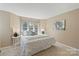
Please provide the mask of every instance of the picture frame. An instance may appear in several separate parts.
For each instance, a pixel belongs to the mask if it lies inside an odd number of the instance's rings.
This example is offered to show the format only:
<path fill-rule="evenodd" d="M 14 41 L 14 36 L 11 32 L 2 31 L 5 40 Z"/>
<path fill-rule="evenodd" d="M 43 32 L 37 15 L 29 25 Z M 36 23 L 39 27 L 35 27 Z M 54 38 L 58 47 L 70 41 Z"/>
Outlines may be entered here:
<path fill-rule="evenodd" d="M 55 26 L 56 30 L 65 30 L 66 28 L 66 21 L 64 20 L 60 20 L 55 22 Z"/>

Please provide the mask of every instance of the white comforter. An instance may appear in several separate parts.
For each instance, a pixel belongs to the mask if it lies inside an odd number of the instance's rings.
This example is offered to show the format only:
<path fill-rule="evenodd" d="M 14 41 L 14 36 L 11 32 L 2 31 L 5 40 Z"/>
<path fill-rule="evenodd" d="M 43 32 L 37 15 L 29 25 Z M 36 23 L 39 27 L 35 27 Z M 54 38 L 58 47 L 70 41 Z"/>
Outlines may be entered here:
<path fill-rule="evenodd" d="M 55 39 L 53 37 L 45 36 L 31 36 L 29 37 L 25 36 L 21 36 L 21 42 L 20 40 L 21 44 L 21 52 L 22 54 L 20 55 L 32 55 L 40 51 L 48 48 L 54 44 L 55 44 Z"/>

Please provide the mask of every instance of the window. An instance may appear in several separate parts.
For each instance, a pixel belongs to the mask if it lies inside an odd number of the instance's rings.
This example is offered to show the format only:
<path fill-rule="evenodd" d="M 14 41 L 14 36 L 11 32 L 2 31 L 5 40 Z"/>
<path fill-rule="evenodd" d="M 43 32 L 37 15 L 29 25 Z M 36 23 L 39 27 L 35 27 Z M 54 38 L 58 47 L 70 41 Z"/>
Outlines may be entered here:
<path fill-rule="evenodd" d="M 21 22 L 21 33 L 26 35 L 29 36 L 38 35 L 38 24 L 34 24 L 36 23 L 32 21 L 25 21 Z"/>

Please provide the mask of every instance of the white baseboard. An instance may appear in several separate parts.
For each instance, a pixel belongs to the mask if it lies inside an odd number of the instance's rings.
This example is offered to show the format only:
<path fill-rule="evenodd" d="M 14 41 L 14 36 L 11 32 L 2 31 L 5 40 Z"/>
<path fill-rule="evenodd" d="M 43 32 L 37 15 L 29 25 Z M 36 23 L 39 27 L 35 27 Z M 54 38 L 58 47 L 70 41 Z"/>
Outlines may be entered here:
<path fill-rule="evenodd" d="M 62 43 L 58 42 L 56 42 L 56 44 L 60 44 L 66 48 L 66 47 L 72 50 L 77 51 L 79 52 L 79 49 L 72 47 Z"/>

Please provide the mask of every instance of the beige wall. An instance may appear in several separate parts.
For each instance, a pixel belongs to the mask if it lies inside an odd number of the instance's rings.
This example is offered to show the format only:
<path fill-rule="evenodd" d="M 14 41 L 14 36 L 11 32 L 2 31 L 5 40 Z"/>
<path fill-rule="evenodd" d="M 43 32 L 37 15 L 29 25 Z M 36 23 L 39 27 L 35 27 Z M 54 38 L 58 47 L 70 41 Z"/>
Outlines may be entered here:
<path fill-rule="evenodd" d="M 10 26 L 13 33 L 16 32 L 19 34 L 20 34 L 20 16 L 18 16 L 14 14 L 10 14 Z"/>
<path fill-rule="evenodd" d="M 12 45 L 12 42 L 11 37 L 13 33 L 13 32 L 17 31 L 16 32 L 20 33 L 20 17 L 14 14 L 4 11 L 1 11 L 0 9 L 0 47 L 4 47 L 7 46 Z"/>
<path fill-rule="evenodd" d="M 0 47 L 7 46 L 11 44 L 10 33 L 10 14 L 6 12 L 2 11 L 0 11 Z"/>
<path fill-rule="evenodd" d="M 47 31 L 46 27 L 47 29 L 47 21 L 43 20 L 40 20 L 39 29 L 40 27 L 39 31 L 40 33 L 42 28 L 43 29 L 45 30 L 45 34 L 47 34 L 46 30 Z M 42 34 L 42 33 L 41 32 L 41 34 Z"/>
<path fill-rule="evenodd" d="M 47 21 L 46 30 L 47 28 L 47 34 L 48 34 L 52 36 L 58 41 L 63 43 L 72 47 L 79 48 L 79 9 L 76 9 L 76 10 L 65 13 L 62 14 L 54 17 L 49 18 Z M 66 20 L 66 30 L 65 31 L 61 30 L 60 31 L 56 30 L 54 24 L 57 20 Z"/>

